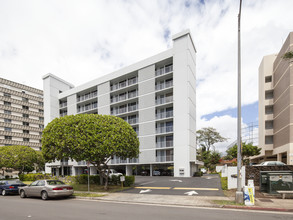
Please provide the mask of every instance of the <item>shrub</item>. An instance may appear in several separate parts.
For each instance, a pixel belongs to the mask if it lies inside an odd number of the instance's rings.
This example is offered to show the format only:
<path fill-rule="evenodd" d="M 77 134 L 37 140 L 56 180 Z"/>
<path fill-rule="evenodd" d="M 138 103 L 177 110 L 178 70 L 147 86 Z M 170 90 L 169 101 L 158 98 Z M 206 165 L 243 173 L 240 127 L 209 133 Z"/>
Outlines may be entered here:
<path fill-rule="evenodd" d="M 88 182 L 88 175 L 86 174 L 83 174 L 73 177 L 74 181 L 71 181 L 76 183 L 79 184 L 87 184 Z M 99 175 L 90 175 L 90 183 L 93 184 L 98 184 L 100 183 L 100 179 Z"/>
<path fill-rule="evenodd" d="M 203 172 L 199 171 L 198 172 L 194 172 L 193 177 L 201 177 L 203 174 Z"/>
<path fill-rule="evenodd" d="M 134 185 L 135 181 L 135 176 L 125 176 L 125 180 L 124 185 L 125 187 L 129 187 L 133 185 Z"/>
<path fill-rule="evenodd" d="M 19 174 L 19 179 L 22 181 L 34 181 L 42 179 L 50 179 L 53 177 L 49 174 L 35 173 L 31 174 Z"/>
<path fill-rule="evenodd" d="M 221 174 L 219 174 L 221 179 L 221 185 L 223 190 L 227 190 L 228 188 L 228 177 L 222 177 Z"/>

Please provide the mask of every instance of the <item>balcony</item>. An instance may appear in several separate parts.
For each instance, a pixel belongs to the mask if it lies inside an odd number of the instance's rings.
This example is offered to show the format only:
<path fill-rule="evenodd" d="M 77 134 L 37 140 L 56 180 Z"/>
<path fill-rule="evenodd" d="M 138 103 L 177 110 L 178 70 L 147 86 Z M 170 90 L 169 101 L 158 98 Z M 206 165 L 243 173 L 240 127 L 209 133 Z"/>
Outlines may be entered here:
<path fill-rule="evenodd" d="M 161 98 L 156 99 L 156 105 L 159 105 L 168 103 L 173 102 L 173 96 L 167 96 L 169 97 Z"/>
<path fill-rule="evenodd" d="M 139 118 L 131 118 L 133 119 L 124 120 L 127 122 L 131 125 L 133 124 L 137 124 L 139 120 L 137 119 Z"/>
<path fill-rule="evenodd" d="M 67 112 L 62 112 L 64 113 L 60 113 L 60 117 L 63 117 L 67 115 Z"/>
<path fill-rule="evenodd" d="M 166 133 L 173 132 L 173 126 L 165 126 L 167 127 L 162 127 L 156 128 L 156 133 L 158 134 L 162 133 Z"/>
<path fill-rule="evenodd" d="M 79 161 L 78 160 L 77 165 L 83 166 L 87 166 L 87 162 L 85 161 Z"/>
<path fill-rule="evenodd" d="M 156 115 L 156 119 L 161 119 L 173 117 L 173 109 L 172 111 L 157 113 Z"/>
<path fill-rule="evenodd" d="M 173 141 L 158 141 L 160 142 L 156 142 L 156 148 L 164 148 L 173 147 Z"/>
<path fill-rule="evenodd" d="M 130 159 L 128 158 L 125 160 L 124 160 L 120 158 L 115 158 L 111 160 L 111 164 L 118 164 L 133 163 L 139 163 L 139 159 L 138 158 L 134 158 Z"/>
<path fill-rule="evenodd" d="M 111 111 L 111 115 L 117 115 L 131 112 L 136 111 L 138 109 L 138 105 L 133 105 L 135 106 L 131 106 L 120 108 L 114 109 Z"/>
<path fill-rule="evenodd" d="M 173 81 L 174 80 L 163 83 L 160 83 L 156 85 L 156 89 L 157 91 L 160 90 L 166 89 L 172 87 L 173 85 Z"/>
<path fill-rule="evenodd" d="M 111 98 L 111 103 L 114 103 L 126 100 L 137 97 L 138 95 L 138 91 L 134 91 L 136 92 L 130 92 L 127 94 L 125 94 L 117 96 Z"/>
<path fill-rule="evenodd" d="M 59 108 L 63 108 L 67 107 L 67 102 L 64 102 L 59 104 Z"/>
<path fill-rule="evenodd" d="M 119 90 L 120 89 L 125 88 L 132 85 L 137 84 L 138 80 L 138 79 L 136 76 L 135 78 L 131 78 L 129 79 L 115 84 L 110 86 L 111 91 Z"/>
<path fill-rule="evenodd" d="M 95 92 L 88 93 L 84 95 L 82 95 L 78 97 L 77 98 L 77 102 L 81 102 L 84 101 L 97 97 L 97 91 L 93 91 Z"/>
<path fill-rule="evenodd" d="M 163 75 L 169 73 L 173 71 L 173 65 L 169 65 L 171 66 L 167 66 L 156 70 L 155 75 L 158 76 Z"/>
<path fill-rule="evenodd" d="M 171 161 L 169 162 L 173 161 L 173 155 L 168 155 L 170 156 L 157 156 L 156 158 L 156 162 L 168 162 Z"/>
<path fill-rule="evenodd" d="M 90 110 L 97 109 L 98 105 L 96 101 L 95 103 L 92 103 L 87 105 L 79 106 L 77 110 L 78 113 L 85 112 Z"/>

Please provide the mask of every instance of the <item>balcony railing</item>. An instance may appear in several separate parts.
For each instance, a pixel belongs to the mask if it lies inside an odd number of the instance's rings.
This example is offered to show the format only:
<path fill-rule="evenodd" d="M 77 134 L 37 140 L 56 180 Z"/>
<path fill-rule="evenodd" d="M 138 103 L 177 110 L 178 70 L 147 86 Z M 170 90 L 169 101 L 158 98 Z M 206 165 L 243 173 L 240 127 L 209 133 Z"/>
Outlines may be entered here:
<path fill-rule="evenodd" d="M 166 74 L 173 71 L 173 65 L 172 65 L 162 68 L 156 70 L 156 76 L 160 76 L 161 75 Z"/>
<path fill-rule="evenodd" d="M 90 93 L 77 97 L 77 102 L 79 102 L 87 100 L 92 98 L 97 97 L 97 91 L 95 91 Z"/>
<path fill-rule="evenodd" d="M 115 84 L 110 87 L 111 91 L 114 91 L 120 89 L 136 84 L 138 81 L 136 76 L 135 78 L 133 78 L 120 82 Z"/>
<path fill-rule="evenodd" d="M 62 112 L 64 113 L 60 113 L 60 117 L 63 117 L 67 115 L 67 112 Z"/>
<path fill-rule="evenodd" d="M 173 132 L 173 126 L 165 126 L 167 127 L 162 127 L 156 128 L 156 132 L 157 134 L 160 133 L 166 133 Z"/>
<path fill-rule="evenodd" d="M 138 122 L 138 118 L 131 118 L 133 119 L 129 119 L 126 121 L 130 124 L 137 124 Z"/>
<path fill-rule="evenodd" d="M 77 164 L 80 165 L 87 166 L 87 162 L 85 161 L 78 161 Z"/>
<path fill-rule="evenodd" d="M 158 148 L 162 148 L 173 147 L 173 141 L 158 141 L 160 142 L 156 142 L 156 147 Z"/>
<path fill-rule="evenodd" d="M 156 105 L 164 104 L 168 103 L 173 102 L 173 96 L 168 96 L 170 97 L 160 98 L 156 99 Z"/>
<path fill-rule="evenodd" d="M 114 103 L 122 101 L 133 98 L 138 96 L 138 92 L 136 91 L 134 92 L 132 92 L 127 94 L 116 96 L 111 98 L 111 103 Z"/>
<path fill-rule="evenodd" d="M 173 117 L 173 110 L 171 111 L 164 112 L 158 113 L 156 115 L 156 119 L 160 119 Z"/>
<path fill-rule="evenodd" d="M 139 161 L 139 159 L 138 158 L 134 158 L 130 159 L 128 158 L 125 160 L 124 160 L 120 158 L 115 158 L 111 160 L 111 164 L 115 164 L 130 163 L 138 163 Z"/>
<path fill-rule="evenodd" d="M 169 155 L 171 156 L 157 156 L 156 158 L 156 162 L 164 162 L 173 161 L 173 155 Z"/>
<path fill-rule="evenodd" d="M 167 81 L 169 82 L 161 83 L 156 85 L 156 90 L 160 90 L 172 87 L 173 85 L 173 81 Z"/>
<path fill-rule="evenodd" d="M 96 109 L 98 105 L 97 103 L 92 103 L 89 105 L 79 106 L 77 110 L 78 113 L 88 111 L 94 109 Z"/>
<path fill-rule="evenodd" d="M 61 108 L 67 107 L 67 102 L 62 102 L 64 103 L 60 103 L 59 106 Z"/>
<path fill-rule="evenodd" d="M 133 105 L 135 106 L 130 106 L 122 108 L 117 109 L 113 109 L 111 112 L 111 115 L 117 115 L 126 113 L 134 111 L 138 109 L 138 105 Z"/>

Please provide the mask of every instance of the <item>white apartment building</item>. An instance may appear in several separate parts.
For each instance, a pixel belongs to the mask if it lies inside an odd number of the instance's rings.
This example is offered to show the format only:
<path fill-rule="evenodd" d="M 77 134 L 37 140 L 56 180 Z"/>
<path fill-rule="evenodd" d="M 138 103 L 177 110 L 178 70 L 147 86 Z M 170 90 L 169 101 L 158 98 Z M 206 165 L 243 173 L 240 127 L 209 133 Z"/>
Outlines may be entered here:
<path fill-rule="evenodd" d="M 264 56 L 259 68 L 259 146 L 262 150 L 260 155 L 253 158 L 253 162 L 259 162 L 273 160 L 281 161 L 289 165 L 293 165 L 293 123 L 292 125 L 293 117 L 293 101 L 292 97 L 293 91 L 293 83 L 292 79 L 293 67 L 292 59 L 290 60 L 283 59 L 283 55 L 288 52 L 293 50 L 293 31 L 288 36 L 281 49 L 278 54 Z"/>
<path fill-rule="evenodd" d="M 127 175 L 131 175 L 134 166 L 142 170 L 148 170 L 151 176 L 155 169 L 171 167 L 176 177 L 190 177 L 197 171 L 196 155 L 196 50 L 190 32 L 187 30 L 173 36 L 173 48 L 161 53 L 80 86 L 76 87 L 52 74 L 48 74 L 43 77 L 44 91 L 45 125 L 57 117 L 61 117 L 65 115 L 85 114 L 99 114 L 114 115 L 122 118 L 130 124 L 137 133 L 140 141 L 140 158 L 124 160 L 114 157 L 109 164 L 113 168 L 123 168 Z M 85 169 L 86 161 L 58 161 L 46 165 L 46 173 L 70 175 L 78 175 Z M 91 166 L 91 173 L 96 173 L 95 169 Z"/>
<path fill-rule="evenodd" d="M 31 147 L 36 150 L 40 150 L 41 146 L 41 137 L 44 126 L 43 99 L 43 91 L 38 89 L 34 88 L 21 84 L 8 80 L 0 78 L 0 146 L 17 145 L 27 146 Z"/>

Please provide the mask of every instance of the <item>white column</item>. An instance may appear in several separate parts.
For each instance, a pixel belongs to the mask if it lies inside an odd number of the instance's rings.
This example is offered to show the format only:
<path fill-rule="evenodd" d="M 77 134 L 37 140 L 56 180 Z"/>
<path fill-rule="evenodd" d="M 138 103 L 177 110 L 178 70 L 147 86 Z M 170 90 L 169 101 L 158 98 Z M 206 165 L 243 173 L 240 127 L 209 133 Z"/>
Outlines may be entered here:
<path fill-rule="evenodd" d="M 132 169 L 132 165 L 126 165 L 126 176 L 130 176 L 133 175 Z"/>

